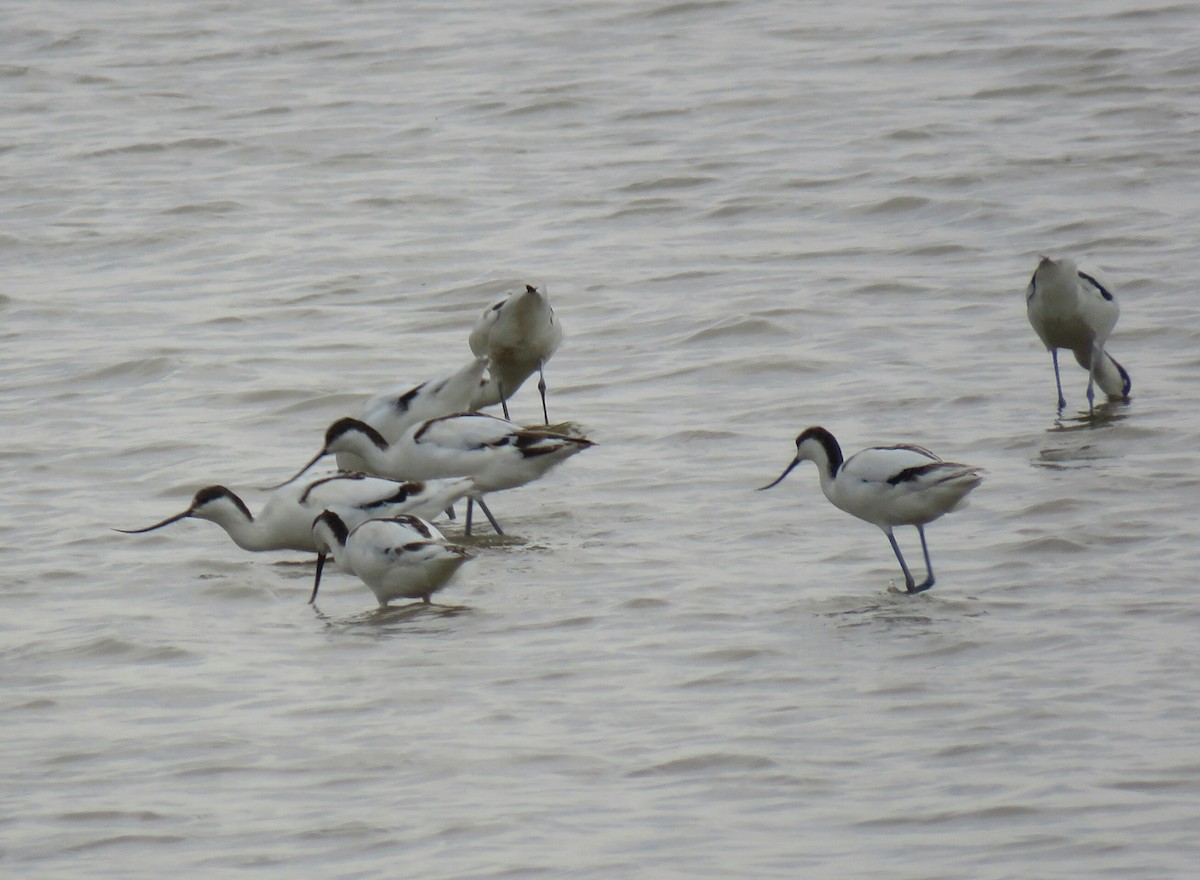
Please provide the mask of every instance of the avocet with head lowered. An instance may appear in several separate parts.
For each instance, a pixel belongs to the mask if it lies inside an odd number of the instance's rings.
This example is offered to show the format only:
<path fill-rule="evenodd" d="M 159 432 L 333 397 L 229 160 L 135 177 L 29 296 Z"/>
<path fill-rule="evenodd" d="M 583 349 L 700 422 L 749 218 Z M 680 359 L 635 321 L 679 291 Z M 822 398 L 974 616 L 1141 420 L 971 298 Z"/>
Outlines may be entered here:
<path fill-rule="evenodd" d="M 878 527 L 886 534 L 904 575 L 907 592 L 914 593 L 929 590 L 935 582 L 924 532 L 926 524 L 965 504 L 964 497 L 981 483 L 980 468 L 944 461 L 926 449 L 909 445 L 867 448 L 846 459 L 833 435 L 823 427 L 809 427 L 796 438 L 796 457 L 776 480 L 760 489 L 769 489 L 778 484 L 802 461 L 811 461 L 816 465 L 823 493 L 834 506 Z M 914 525 L 920 537 L 927 577 L 919 585 L 912 576 L 893 533 L 894 526 Z"/>
<path fill-rule="evenodd" d="M 501 402 L 505 419 L 510 418 L 507 401 L 535 370 L 540 374 L 538 386 L 542 401 L 544 422 L 549 425 L 544 366 L 557 349 L 562 339 L 562 329 L 549 302 L 545 289 L 540 290 L 530 284 L 486 309 L 476 323 L 469 338 L 470 349 L 478 356 L 488 356 L 490 378 L 477 390 L 469 408 L 474 410 Z"/>
<path fill-rule="evenodd" d="M 239 496 L 224 486 L 214 485 L 199 490 L 185 510 L 145 528 L 117 531 L 129 534 L 149 532 L 186 518 L 209 520 L 220 526 L 240 548 L 251 551 L 297 550 L 303 552 L 317 552 L 312 533 L 313 518 L 324 509 L 335 510 L 351 528 L 368 518 L 394 516 L 409 513 L 433 516 L 475 491 L 474 481 L 469 477 L 420 481 L 400 481 L 357 473 L 339 473 L 292 485 L 276 487 L 256 518 Z"/>
<path fill-rule="evenodd" d="M 1077 362 L 1090 372 L 1086 395 L 1090 411 L 1094 405 L 1094 385 L 1098 385 L 1111 400 L 1123 400 L 1129 397 L 1131 386 L 1130 374 L 1105 350 L 1106 343 L 1118 320 L 1119 306 L 1111 288 L 1096 271 L 1081 271 L 1071 259 L 1056 260 L 1042 256 L 1026 290 L 1027 316 L 1035 332 L 1052 356 L 1060 412 L 1067 405 L 1062 391 L 1057 354 L 1059 348 L 1071 349 Z"/>
<path fill-rule="evenodd" d="M 342 418 L 327 428 L 323 445 L 316 455 L 287 482 L 296 479 L 324 456 L 343 451 L 351 452 L 363 460 L 370 472 L 398 479 L 429 479 L 470 475 L 475 486 L 467 497 L 479 505 L 497 532 L 504 533 L 483 502 L 481 495 L 524 485 L 538 479 L 555 466 L 594 444 L 591 440 L 535 429 L 527 429 L 513 422 L 482 413 L 461 413 L 429 420 L 410 427 L 398 441 L 390 443 L 376 430 L 359 420 Z M 466 524 L 466 534 L 470 534 L 470 504 Z"/>
<path fill-rule="evenodd" d="M 386 606 L 392 599 L 409 598 L 429 603 L 431 595 L 445 586 L 470 555 L 463 547 L 447 543 L 441 533 L 424 519 L 410 515 L 366 520 L 351 529 L 338 513 L 327 510 L 318 515 L 310 526 L 319 556 L 310 604 L 315 603 L 326 555 L 331 552 L 342 566 L 355 574 L 372 590 L 381 606 Z"/>
<path fill-rule="evenodd" d="M 360 419 L 374 428 L 391 443 L 397 441 L 411 425 L 430 419 L 469 410 L 473 399 L 484 383 L 483 374 L 489 361 L 486 356 L 476 357 L 456 372 L 412 386 L 402 386 L 374 395 L 364 403 Z M 364 464 L 358 458 L 348 453 L 338 453 L 337 465 L 344 470 L 361 470 Z"/>

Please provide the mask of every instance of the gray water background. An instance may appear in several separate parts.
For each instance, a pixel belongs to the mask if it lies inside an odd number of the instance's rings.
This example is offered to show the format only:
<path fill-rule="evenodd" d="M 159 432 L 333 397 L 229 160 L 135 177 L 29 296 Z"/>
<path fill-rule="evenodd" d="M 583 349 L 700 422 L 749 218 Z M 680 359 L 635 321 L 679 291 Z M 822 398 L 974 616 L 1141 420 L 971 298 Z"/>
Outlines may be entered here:
<path fill-rule="evenodd" d="M 1190 3 L 712 2 L 517 2 L 491 5 L 11 0 L 0 13 L 0 426 L 0 873 L 13 877 L 513 877 L 1148 878 L 1193 876 L 1200 859 L 1197 560 L 1200 469 L 1200 18 Z M 491 506 L 520 541 L 483 540 L 438 609 L 375 611 L 371 593 L 345 574 L 327 579 L 318 611 L 305 604 L 313 573 L 298 554 L 243 554 L 211 523 L 186 522 L 142 538 L 114 534 L 181 510 L 200 485 L 226 483 L 252 503 L 316 450 L 323 427 L 381 388 L 438 375 L 465 363 L 469 328 L 484 305 L 525 280 L 546 284 L 568 336 L 547 370 L 552 419 L 579 423 L 598 444 L 537 484 L 495 497 Z M 881 533 L 829 506 L 807 465 L 770 493 L 754 493 L 790 460 L 794 435 L 813 423 L 831 428 L 848 448 L 906 440 L 988 469 L 970 507 L 929 527 L 938 587 L 916 599 L 888 592 L 899 571 Z M 1109 348 L 1133 375 L 1134 399 L 1083 419 L 1085 374 L 1064 358 L 1068 412 L 1056 419 L 1050 361 L 1025 321 L 1022 292 L 1039 254 L 1090 256 L 1108 272 L 1124 310 Z M 531 385 L 513 401 L 518 420 L 539 418 Z"/>

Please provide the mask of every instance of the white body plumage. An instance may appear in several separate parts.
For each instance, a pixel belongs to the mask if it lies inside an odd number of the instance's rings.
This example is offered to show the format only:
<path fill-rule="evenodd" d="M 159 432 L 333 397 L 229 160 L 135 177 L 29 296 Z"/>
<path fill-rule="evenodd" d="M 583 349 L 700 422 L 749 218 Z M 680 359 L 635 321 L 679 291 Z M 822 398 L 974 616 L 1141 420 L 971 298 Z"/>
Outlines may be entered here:
<path fill-rule="evenodd" d="M 524 485 L 541 477 L 553 467 L 594 444 L 587 439 L 523 427 L 513 422 L 482 413 L 461 413 L 430 420 L 410 427 L 398 441 L 390 443 L 377 431 L 359 420 L 345 418 L 337 421 L 327 430 L 322 448 L 291 480 L 303 473 L 325 455 L 346 451 L 360 457 L 370 472 L 397 479 L 432 479 L 468 475 L 474 479 L 474 488 L 468 497 L 478 502 L 498 531 L 499 527 L 482 502 L 481 495 Z"/>
<path fill-rule="evenodd" d="M 484 382 L 483 375 L 488 363 L 488 357 L 475 357 L 456 372 L 413 386 L 401 386 L 374 395 L 364 403 L 360 419 L 374 428 L 391 443 L 398 440 L 410 426 L 433 418 L 470 410 L 473 399 Z M 337 466 L 344 470 L 363 470 L 363 461 L 350 453 L 342 452 L 337 455 Z"/>
<path fill-rule="evenodd" d="M 763 489 L 774 487 L 796 466 L 805 460 L 816 464 L 823 493 L 834 506 L 881 529 L 887 536 L 901 566 L 909 592 L 919 592 L 933 587 L 934 579 L 924 533 L 924 525 L 965 504 L 965 498 L 982 480 L 979 468 L 945 461 L 922 447 L 906 445 L 867 448 L 845 460 L 834 436 L 822 427 L 811 427 L 796 438 L 796 456 L 780 477 Z M 893 534 L 894 526 L 912 525 L 919 531 L 928 577 L 918 585 L 910 572 Z"/>
<path fill-rule="evenodd" d="M 120 531 L 131 534 L 151 531 L 186 518 L 204 519 L 218 524 L 240 548 L 251 551 L 291 550 L 317 552 L 312 533 L 312 519 L 324 509 L 335 510 L 351 528 L 368 518 L 412 513 L 433 516 L 475 491 L 474 481 L 468 477 L 423 481 L 400 481 L 357 473 L 338 473 L 295 484 L 290 483 L 273 489 L 257 517 L 236 493 L 222 486 L 209 486 L 198 491 L 187 509 L 146 528 Z"/>
<path fill-rule="evenodd" d="M 464 548 L 446 542 L 442 534 L 424 519 L 410 515 L 366 520 L 351 529 L 334 511 L 323 511 L 311 524 L 310 529 L 319 554 L 313 590 L 308 603 L 314 603 L 318 591 L 326 555 L 331 552 L 342 567 L 357 575 L 373 592 L 382 607 L 394 599 L 420 599 L 428 604 L 432 594 L 445 586 L 470 556 Z"/>
<path fill-rule="evenodd" d="M 502 403 L 505 418 L 509 417 L 507 401 L 534 371 L 538 372 L 544 420 L 549 423 L 545 397 L 544 366 L 561 343 L 563 333 L 544 288 L 540 290 L 530 284 L 484 310 L 470 334 L 469 343 L 472 353 L 489 358 L 489 379 L 476 390 L 469 409 L 474 409 Z"/>
<path fill-rule="evenodd" d="M 1060 411 L 1066 404 L 1062 391 L 1057 355 L 1058 348 L 1070 349 L 1079 365 L 1089 371 L 1087 397 L 1090 407 L 1094 402 L 1094 386 L 1098 385 L 1111 400 L 1127 399 L 1131 389 L 1130 375 L 1104 348 L 1118 320 L 1120 309 L 1111 287 L 1098 271 L 1082 270 L 1070 259 L 1055 260 L 1042 256 L 1026 290 L 1027 316 L 1033 329 L 1052 356 Z"/>

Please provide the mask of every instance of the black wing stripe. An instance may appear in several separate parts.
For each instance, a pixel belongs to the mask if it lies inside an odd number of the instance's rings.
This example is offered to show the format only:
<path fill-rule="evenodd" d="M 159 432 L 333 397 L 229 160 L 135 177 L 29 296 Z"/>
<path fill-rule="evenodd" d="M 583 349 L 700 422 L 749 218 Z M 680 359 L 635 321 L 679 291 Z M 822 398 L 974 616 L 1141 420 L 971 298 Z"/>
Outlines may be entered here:
<path fill-rule="evenodd" d="M 1112 301 L 1114 297 L 1110 292 L 1093 277 L 1085 272 L 1079 271 L 1077 276 L 1095 287 L 1105 300 Z"/>

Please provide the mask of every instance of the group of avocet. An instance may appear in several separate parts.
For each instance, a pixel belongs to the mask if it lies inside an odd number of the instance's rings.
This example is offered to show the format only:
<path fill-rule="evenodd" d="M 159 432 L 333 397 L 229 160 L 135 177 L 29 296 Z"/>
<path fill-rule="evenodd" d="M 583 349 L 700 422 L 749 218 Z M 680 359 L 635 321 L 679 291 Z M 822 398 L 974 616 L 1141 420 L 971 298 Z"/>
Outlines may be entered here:
<path fill-rule="evenodd" d="M 326 429 L 321 449 L 303 468 L 275 489 L 257 519 L 237 495 L 220 485 L 199 490 L 188 509 L 134 533 L 150 531 L 191 516 L 216 522 L 244 550 L 306 550 L 319 554 L 311 602 L 315 600 L 326 555 L 363 579 L 383 605 L 396 598 L 428 598 L 448 581 L 469 556 L 463 548 L 449 543 L 427 519 L 467 499 L 465 534 L 471 534 L 473 506 L 478 505 L 497 533 L 503 531 L 482 496 L 535 481 L 552 467 L 593 444 L 587 439 L 549 431 L 544 365 L 560 344 L 563 333 L 544 292 L 528 285 L 485 310 L 468 339 L 475 358 L 455 373 L 417 386 L 389 391 L 367 400 L 360 418 L 341 418 Z M 815 463 L 823 492 L 832 505 L 883 530 L 899 563 L 908 593 L 927 591 L 935 582 L 924 526 L 961 506 L 982 480 L 980 468 L 944 460 L 914 444 L 871 447 L 845 458 L 837 439 L 823 427 L 810 427 L 795 438 L 796 456 L 779 477 L 763 489 L 775 487 L 803 460 Z M 1080 270 L 1072 260 L 1042 257 L 1026 289 L 1027 314 L 1031 325 L 1052 356 L 1060 414 L 1065 405 L 1056 351 L 1067 347 L 1089 374 L 1086 398 L 1092 412 L 1096 385 L 1112 400 L 1127 400 L 1131 389 L 1130 375 L 1105 349 L 1120 312 L 1114 294 L 1098 272 Z M 525 428 L 508 420 L 508 399 L 536 370 L 545 428 Z M 920 582 L 912 575 L 894 534 L 896 526 L 917 528 L 926 574 Z M 336 455 L 340 471 L 305 483 L 295 481 L 328 455 Z M 504 419 L 475 411 L 498 402 L 504 407 Z"/>
<path fill-rule="evenodd" d="M 544 291 L 528 285 L 485 309 L 468 338 L 474 358 L 455 373 L 411 387 L 392 390 L 368 399 L 359 418 L 340 418 L 326 430 L 320 451 L 292 477 L 273 488 L 257 518 L 238 495 L 221 485 L 199 489 L 188 508 L 146 528 L 118 531 L 144 533 L 187 518 L 207 519 L 221 526 L 239 547 L 250 551 L 293 550 L 318 553 L 311 603 L 316 598 L 326 557 L 332 555 L 338 566 L 364 580 L 382 606 L 397 598 L 429 600 L 432 594 L 446 585 L 470 554 L 461 546 L 450 543 L 428 520 L 466 499 L 465 535 L 471 535 L 473 507 L 477 505 L 499 535 L 503 529 L 484 501 L 484 495 L 528 484 L 593 443 L 587 439 L 549 430 L 544 367 L 561 342 L 563 332 Z M 509 420 L 508 399 L 537 371 L 544 427 L 524 427 Z M 339 470 L 304 482 L 298 479 L 327 455 L 336 455 Z M 476 411 L 498 403 L 503 407 L 504 419 Z"/>
<path fill-rule="evenodd" d="M 802 460 L 815 463 L 824 495 L 838 508 L 880 528 L 885 533 L 899 563 L 908 593 L 919 593 L 932 587 L 935 581 L 923 526 L 966 504 L 966 496 L 982 482 L 981 468 L 945 461 L 922 447 L 906 445 L 867 448 L 845 459 L 835 436 L 822 427 L 809 427 L 795 439 L 796 456 L 780 476 L 762 490 L 778 485 Z M 1055 260 L 1043 255 L 1026 289 L 1027 316 L 1034 330 L 1052 356 L 1060 414 L 1065 405 L 1057 357 L 1058 348 L 1070 348 L 1077 362 L 1090 373 L 1086 393 L 1090 414 L 1094 408 L 1094 387 L 1098 385 L 1111 400 L 1127 400 L 1132 387 L 1128 372 L 1104 349 L 1119 315 L 1119 307 L 1110 287 L 1097 270 L 1082 270 L 1070 259 Z M 919 584 L 912 575 L 894 535 L 895 526 L 915 526 L 920 540 L 927 575 Z"/>

